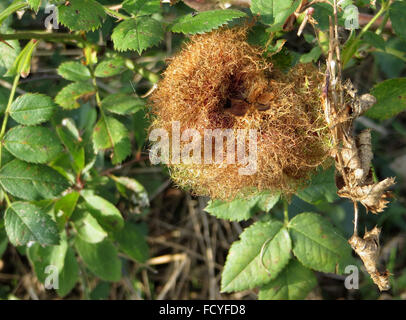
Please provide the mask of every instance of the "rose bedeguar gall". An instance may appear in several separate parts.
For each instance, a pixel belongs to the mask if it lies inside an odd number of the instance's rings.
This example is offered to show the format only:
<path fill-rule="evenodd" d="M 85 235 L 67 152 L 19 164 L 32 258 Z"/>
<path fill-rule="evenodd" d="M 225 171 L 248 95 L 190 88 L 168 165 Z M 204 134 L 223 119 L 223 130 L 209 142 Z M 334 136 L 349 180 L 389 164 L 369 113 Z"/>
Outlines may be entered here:
<path fill-rule="evenodd" d="M 224 28 L 205 34 L 192 36 L 179 53 L 172 58 L 157 88 L 150 98 L 153 118 L 150 130 L 161 128 L 171 133 L 173 121 L 179 122 L 181 131 L 192 128 L 200 132 L 203 138 L 206 129 L 230 129 L 235 133 L 242 129 L 254 129 L 257 133 L 257 153 L 255 174 L 241 175 L 239 169 L 245 165 L 240 163 L 226 164 L 228 148 L 224 148 L 223 163 L 177 163 L 169 161 L 168 166 L 171 177 L 178 186 L 188 190 L 197 195 L 209 196 L 214 199 L 230 200 L 237 196 L 245 197 L 262 190 L 279 191 L 286 195 L 292 194 L 307 183 L 319 165 L 330 166 L 329 155 L 331 148 L 329 132 L 324 118 L 322 104 L 320 100 L 323 83 L 323 75 L 312 64 L 302 64 L 294 66 L 286 74 L 272 64 L 272 60 L 266 59 L 261 48 L 250 45 L 246 40 L 248 28 Z M 191 142 L 180 140 L 180 149 Z"/>

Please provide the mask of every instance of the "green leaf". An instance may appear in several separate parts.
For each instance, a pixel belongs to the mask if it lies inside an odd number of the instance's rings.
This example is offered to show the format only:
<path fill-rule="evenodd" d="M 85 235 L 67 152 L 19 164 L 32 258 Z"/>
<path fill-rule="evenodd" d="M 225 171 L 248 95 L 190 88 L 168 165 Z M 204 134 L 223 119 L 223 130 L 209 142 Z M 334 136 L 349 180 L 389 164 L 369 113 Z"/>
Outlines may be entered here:
<path fill-rule="evenodd" d="M 90 243 L 97 243 L 103 241 L 107 236 L 107 232 L 103 230 L 103 229 L 99 224 L 95 218 L 89 213 L 85 212 L 82 218 L 74 222 L 75 228 L 79 237 L 83 240 Z"/>
<path fill-rule="evenodd" d="M 86 82 L 76 82 L 70 84 L 62 89 L 55 98 L 55 102 L 65 109 L 75 109 L 80 107 L 80 104 L 78 103 L 78 99 L 86 97 L 95 93 L 95 89 L 90 83 Z"/>
<path fill-rule="evenodd" d="M 380 48 L 379 49 L 385 50 L 385 41 L 382 37 L 382 36 L 376 34 L 376 33 L 369 31 L 367 31 L 363 34 L 362 39 L 363 41 L 368 44 L 376 48 Z"/>
<path fill-rule="evenodd" d="M 188 14 L 180 17 L 175 20 L 170 28 L 171 31 L 179 33 L 192 34 L 203 33 L 208 32 L 219 27 L 236 18 L 244 17 L 247 15 L 243 12 L 238 10 L 213 10 L 209 11 L 202 11 L 195 15 Z"/>
<path fill-rule="evenodd" d="M 306 188 L 298 192 L 297 195 L 298 197 L 307 202 L 312 204 L 316 204 L 327 201 L 328 202 L 332 202 L 338 199 L 337 192 L 337 188 L 335 182 L 335 170 L 334 166 L 326 170 L 319 168 L 318 172 L 312 177 L 310 185 Z"/>
<path fill-rule="evenodd" d="M 27 44 L 21 51 L 17 57 L 14 61 L 13 65 L 11 67 L 4 76 L 8 77 L 9 76 L 15 76 L 19 74 L 24 78 L 28 76 L 30 74 L 31 64 L 31 60 L 34 49 L 35 49 L 39 42 L 35 39 L 31 40 L 27 43 Z"/>
<path fill-rule="evenodd" d="M 122 5 L 124 10 L 128 11 L 127 12 L 136 16 L 150 15 L 161 11 L 161 7 L 160 2 L 159 0 L 125 0 Z"/>
<path fill-rule="evenodd" d="M 46 163 L 53 159 L 62 152 L 62 147 L 56 134 L 48 128 L 40 127 L 26 127 L 18 126 L 9 130 L 5 136 L 3 142 L 8 151 L 18 159 L 34 163 Z"/>
<path fill-rule="evenodd" d="M 371 94 L 376 97 L 377 101 L 375 105 L 364 114 L 367 116 L 376 119 L 383 120 L 388 119 L 392 117 L 405 110 L 406 110 L 406 78 L 397 78 L 395 79 L 390 79 L 379 83 L 371 89 Z"/>
<path fill-rule="evenodd" d="M 145 106 L 145 101 L 137 97 L 122 93 L 118 93 L 116 94 L 112 94 L 103 99 L 102 103 L 102 107 L 106 110 L 113 113 L 117 114 L 122 115 L 134 114 Z"/>
<path fill-rule="evenodd" d="M 12 67 L 14 62 L 19 54 L 21 50 L 19 42 L 16 40 L 6 40 L 7 44 L 3 42 L 0 42 L 0 75 L 1 77 Z M 10 29 L 3 25 L 0 28 L 1 33 L 7 34 L 14 33 L 14 30 Z"/>
<path fill-rule="evenodd" d="M 117 183 L 132 191 L 135 199 L 135 203 L 139 204 L 143 207 L 148 206 L 149 204 L 149 200 L 147 192 L 143 185 L 136 180 L 132 178 L 124 177 L 119 177 L 112 175 L 109 176 Z"/>
<path fill-rule="evenodd" d="M 103 61 L 98 64 L 95 70 L 95 76 L 98 77 L 110 77 L 121 73 L 125 71 L 127 68 L 125 64 L 125 60 L 123 58 L 119 57 L 114 57 L 116 58 L 109 58 Z"/>
<path fill-rule="evenodd" d="M 68 242 L 66 240 L 66 236 L 64 236 L 59 246 L 53 246 L 43 247 L 37 244 L 29 247 L 27 251 L 28 257 L 33 267 L 38 279 L 41 283 L 45 283 L 47 277 L 52 277 L 53 272 L 57 271 L 58 280 L 57 284 L 59 288 L 55 288 L 60 297 L 64 297 L 73 289 L 79 278 L 79 267 L 75 257 L 74 250 L 68 246 Z M 57 270 L 47 269 L 51 266 Z M 56 283 L 50 283 L 55 287 Z"/>
<path fill-rule="evenodd" d="M 111 37 L 113 41 L 115 49 L 119 51 L 134 50 L 141 54 L 143 50 L 158 44 L 163 39 L 164 31 L 160 22 L 152 18 L 145 16 L 135 19 L 129 19 L 122 22 L 114 29 Z"/>
<path fill-rule="evenodd" d="M 85 164 L 85 152 L 84 148 L 81 143 L 81 138 L 73 120 L 68 118 L 62 119 L 62 126 L 57 126 L 56 131 L 60 139 L 67 149 L 72 159 L 72 167 L 77 173 L 81 173 L 84 168 Z"/>
<path fill-rule="evenodd" d="M 124 225 L 124 220 L 119 210 L 111 203 L 105 199 L 99 196 L 95 195 L 89 190 L 83 190 L 81 193 L 82 197 L 84 198 L 88 205 L 90 213 L 95 217 L 98 222 L 105 230 L 110 231 L 116 231 L 122 229 Z"/>
<path fill-rule="evenodd" d="M 54 210 L 58 225 L 61 229 L 63 229 L 71 216 L 76 206 L 79 197 L 79 193 L 77 191 L 73 191 L 56 201 L 54 206 Z"/>
<path fill-rule="evenodd" d="M 131 152 L 131 144 L 128 136 L 128 132 L 125 126 L 121 122 L 116 119 L 112 117 L 102 115 L 96 125 L 94 129 L 93 135 L 93 139 L 94 145 L 96 150 L 104 150 L 109 148 L 113 148 L 113 153 L 112 160 L 113 164 L 122 162 Z"/>
<path fill-rule="evenodd" d="M 15 159 L 15 157 L 8 151 L 6 150 L 8 149 L 2 149 L 1 156 L 1 162 L 2 166 L 3 166 L 9 162 Z"/>
<path fill-rule="evenodd" d="M 118 256 L 118 251 L 114 246 L 109 240 L 105 240 L 99 243 L 94 244 L 86 242 L 77 237 L 75 241 L 75 246 L 80 256 L 83 260 L 87 267 L 97 276 L 103 280 L 107 281 L 116 282 L 121 279 L 121 262 Z"/>
<path fill-rule="evenodd" d="M 290 259 L 291 241 L 288 232 L 280 221 L 270 220 L 265 222 L 260 221 L 247 228 L 240 236 L 241 240 L 234 242 L 230 249 L 222 275 L 221 288 L 222 292 L 229 292 L 250 289 L 263 284 L 275 278 L 286 265 Z M 261 249 L 263 254 L 261 259 Z"/>
<path fill-rule="evenodd" d="M 79 266 L 76 259 L 75 255 L 75 251 L 70 247 L 68 247 L 65 257 L 64 266 L 62 270 L 59 275 L 59 287 L 57 290 L 58 296 L 62 297 L 66 296 L 75 286 L 78 280 L 79 276 Z"/>
<path fill-rule="evenodd" d="M 32 200 L 51 199 L 58 196 L 69 187 L 69 184 L 65 177 L 53 169 L 47 166 L 38 164 L 30 164 L 17 159 L 14 159 L 0 169 L 0 184 L 6 191 L 15 196 L 27 200 Z"/>
<path fill-rule="evenodd" d="M 91 75 L 89 69 L 85 66 L 79 62 L 73 61 L 63 62 L 58 68 L 57 71 L 59 75 L 65 79 L 72 81 L 85 81 L 91 78 Z"/>
<path fill-rule="evenodd" d="M 52 99 L 46 95 L 40 94 L 28 93 L 18 97 L 12 104 L 10 110 L 10 116 L 16 121 L 21 124 L 26 125 L 34 125 L 42 123 L 46 121 L 50 120 L 54 112 L 56 106 Z"/>
<path fill-rule="evenodd" d="M 252 0 L 251 5 L 251 11 L 255 14 L 259 14 L 261 18 L 261 22 L 265 24 L 272 25 L 272 28 L 276 28 L 280 29 L 285 22 L 288 17 L 296 10 L 301 1 L 287 0 Z"/>
<path fill-rule="evenodd" d="M 9 0 L 7 4 L 2 4 L 0 8 L 1 8 L 2 11 L 0 13 L 0 25 L 9 17 L 15 12 L 19 10 L 23 9 L 27 7 L 27 5 L 24 1 L 20 0 L 18 1 L 13 1 L 7 8 L 6 6 L 9 2 Z M 4 0 L 3 3 L 5 2 Z"/>
<path fill-rule="evenodd" d="M 318 271 L 325 272 L 342 273 L 345 268 L 347 263 L 351 260 L 351 249 L 347 241 L 339 232 L 328 220 L 317 214 L 309 212 L 305 212 L 296 216 L 289 222 L 288 227 L 293 243 L 293 253 L 304 266 Z"/>
<path fill-rule="evenodd" d="M 317 62 L 317 61 L 320 57 L 322 53 L 322 49 L 318 46 L 315 47 L 309 52 L 301 55 L 300 58 L 300 63 L 304 63 Z"/>
<path fill-rule="evenodd" d="M 145 237 L 141 231 L 138 225 L 126 222 L 124 228 L 119 231 L 114 233 L 114 239 L 118 242 L 119 246 L 119 250 L 121 251 L 136 261 L 142 263 L 146 262 L 149 256 L 149 250 L 147 242 Z"/>
<path fill-rule="evenodd" d="M 16 246 L 24 245 L 31 241 L 37 242 L 42 245 L 55 245 L 59 243 L 59 239 L 58 230 L 56 224 L 46 212 L 41 208 L 32 204 L 24 202 L 13 202 L 8 208 L 5 214 L 5 226 L 7 234 L 11 243 Z"/>
<path fill-rule="evenodd" d="M 58 6 L 59 16 L 59 21 L 61 24 L 66 26 L 73 31 L 86 31 L 98 29 L 101 25 L 103 20 L 106 16 L 103 6 L 96 1 L 92 0 L 70 0 L 69 5 L 63 4 Z"/>
<path fill-rule="evenodd" d="M 27 0 L 28 3 L 31 8 L 37 13 L 39 9 L 41 4 L 41 0 Z"/>
<path fill-rule="evenodd" d="M 205 210 L 209 213 L 219 218 L 228 220 L 232 221 L 236 221 L 247 220 L 253 217 L 257 212 L 262 211 L 268 212 L 278 201 L 280 197 L 280 193 L 272 194 L 269 192 L 265 191 L 257 194 L 247 199 L 236 199 L 232 201 L 210 200 Z"/>
<path fill-rule="evenodd" d="M 402 1 L 394 1 L 391 5 L 389 9 L 389 14 L 392 24 L 392 26 L 395 32 L 398 36 L 403 38 L 406 39 L 405 19 L 406 13 L 406 3 Z"/>
<path fill-rule="evenodd" d="M 311 6 L 314 8 L 314 12 L 312 16 L 317 22 L 317 27 L 321 30 L 327 30 L 329 27 L 329 16 L 333 16 L 333 8 L 331 4 L 327 3 L 316 3 Z"/>
<path fill-rule="evenodd" d="M 279 275 L 277 278 L 260 288 L 259 294 L 258 296 L 260 300 L 303 300 L 308 294 L 317 284 L 317 280 L 313 272 L 299 263 L 296 259 L 292 259 L 289 263 Z"/>

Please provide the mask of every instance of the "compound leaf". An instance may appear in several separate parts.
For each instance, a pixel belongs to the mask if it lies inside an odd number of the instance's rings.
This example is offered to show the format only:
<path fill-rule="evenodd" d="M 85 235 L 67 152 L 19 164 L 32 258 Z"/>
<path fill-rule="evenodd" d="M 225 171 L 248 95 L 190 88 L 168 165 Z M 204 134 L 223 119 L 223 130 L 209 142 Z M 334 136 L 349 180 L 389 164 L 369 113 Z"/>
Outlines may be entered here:
<path fill-rule="evenodd" d="M 266 283 L 275 278 L 286 265 L 290 259 L 291 243 L 288 231 L 284 228 L 281 222 L 273 220 L 267 221 L 258 221 L 243 231 L 239 241 L 233 243 L 230 249 L 222 275 L 221 288 L 223 292 L 239 291 L 252 288 Z"/>

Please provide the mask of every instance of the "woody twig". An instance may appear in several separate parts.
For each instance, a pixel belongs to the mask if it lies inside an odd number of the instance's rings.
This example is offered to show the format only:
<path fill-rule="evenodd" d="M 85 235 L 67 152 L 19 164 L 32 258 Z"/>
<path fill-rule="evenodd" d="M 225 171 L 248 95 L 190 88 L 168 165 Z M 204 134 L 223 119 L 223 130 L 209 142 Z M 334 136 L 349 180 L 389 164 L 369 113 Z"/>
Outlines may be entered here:
<path fill-rule="evenodd" d="M 358 235 L 358 203 L 362 204 L 368 212 L 376 214 L 382 212 L 386 207 L 390 193 L 387 189 L 395 183 L 393 178 L 388 178 L 382 181 L 374 181 L 371 169 L 371 163 L 373 156 L 371 145 L 371 137 L 370 130 L 365 130 L 354 138 L 353 131 L 353 121 L 371 107 L 377 100 L 370 94 L 358 96 L 357 91 L 352 85 L 350 81 L 342 82 L 341 75 L 340 46 L 338 35 L 337 10 L 337 1 L 334 0 L 334 19 L 330 19 L 330 27 L 329 31 L 330 37 L 324 88 L 322 98 L 324 107 L 325 117 L 331 131 L 332 142 L 335 147 L 332 155 L 336 164 L 336 183 L 339 196 L 350 199 L 354 204 L 354 233 L 349 242 L 354 251 L 359 255 L 372 279 L 381 291 L 390 289 L 388 271 L 381 273 L 377 268 L 379 252 L 379 235 L 381 230 L 376 227 L 370 231 L 366 231 L 362 239 Z"/>

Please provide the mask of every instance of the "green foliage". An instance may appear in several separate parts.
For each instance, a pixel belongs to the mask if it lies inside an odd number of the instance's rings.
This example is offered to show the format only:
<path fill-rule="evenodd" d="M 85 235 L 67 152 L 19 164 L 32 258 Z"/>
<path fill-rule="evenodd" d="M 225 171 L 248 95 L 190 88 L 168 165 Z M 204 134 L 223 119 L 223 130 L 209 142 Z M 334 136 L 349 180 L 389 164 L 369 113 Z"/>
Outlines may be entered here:
<path fill-rule="evenodd" d="M 130 142 L 128 136 L 128 131 L 124 125 L 114 117 L 102 115 L 95 127 L 93 135 L 93 139 L 96 150 L 104 150 L 109 148 L 113 148 L 112 161 L 114 163 L 120 163 L 129 155 L 131 151 Z"/>
<path fill-rule="evenodd" d="M 102 106 L 105 110 L 116 114 L 123 115 L 127 115 L 135 113 L 141 109 L 145 106 L 145 102 L 141 99 L 127 94 L 121 93 L 112 94 L 105 98 L 102 102 Z"/>
<path fill-rule="evenodd" d="M 125 62 L 123 58 L 119 57 L 115 57 L 117 58 L 110 58 L 105 60 L 98 64 L 95 70 L 95 76 L 98 77 L 110 77 L 121 73 L 126 70 Z"/>
<path fill-rule="evenodd" d="M 56 106 L 53 102 L 51 98 L 45 95 L 34 93 L 27 93 L 17 98 L 12 104 L 10 110 L 10 116 L 16 121 L 21 124 L 30 126 L 31 125 L 36 125 L 44 122 L 50 120 L 54 112 Z"/>
<path fill-rule="evenodd" d="M 286 20 L 296 9 L 299 5 L 301 1 L 287 0 L 253 0 L 251 6 L 251 11 L 255 14 L 259 14 L 263 23 L 267 24 L 272 26 L 272 30 L 276 31 L 280 29 Z"/>
<path fill-rule="evenodd" d="M 191 34 L 195 34 L 208 32 L 221 26 L 234 19 L 239 18 L 246 16 L 244 12 L 236 10 L 215 10 L 211 11 L 204 11 L 194 15 L 189 14 L 180 17 L 174 21 L 171 27 L 171 31 L 180 33 Z"/>
<path fill-rule="evenodd" d="M 87 203 L 89 212 L 95 217 L 98 222 L 105 230 L 110 231 L 117 231 L 124 227 L 124 221 L 119 210 L 111 203 L 105 199 L 99 196 L 95 195 L 91 192 L 84 190 L 81 194 Z"/>
<path fill-rule="evenodd" d="M 161 11 L 160 1 L 158 0 L 125 0 L 123 3 L 123 9 L 127 11 L 127 12 L 136 16 L 150 15 Z"/>
<path fill-rule="evenodd" d="M 65 234 L 61 240 L 60 245 L 43 247 L 36 243 L 28 249 L 28 257 L 33 267 L 38 279 L 41 283 L 45 283 L 47 277 L 49 277 L 51 272 L 58 272 L 59 275 L 58 280 L 58 287 L 57 291 L 59 296 L 64 297 L 72 290 L 79 278 L 79 266 L 75 257 L 74 250 L 69 245 L 66 238 Z M 51 266 L 56 269 L 49 269 L 49 266 Z"/>
<path fill-rule="evenodd" d="M 102 279 L 106 281 L 113 281 L 111 282 L 119 281 L 121 277 L 121 262 L 117 255 L 117 250 L 113 244 L 109 240 L 105 240 L 101 242 L 97 243 L 89 243 L 82 240 L 79 237 L 75 239 L 75 247 L 83 261 L 90 270 L 96 275 Z"/>
<path fill-rule="evenodd" d="M 68 80 L 73 81 L 85 81 L 91 78 L 91 75 L 89 69 L 85 66 L 79 62 L 73 61 L 63 62 L 58 68 L 57 71 L 60 76 Z"/>
<path fill-rule="evenodd" d="M 390 19 L 392 23 L 393 28 L 396 33 L 396 34 L 405 39 L 406 39 L 405 21 L 406 9 L 406 3 L 402 1 L 394 1 L 392 5 L 390 6 L 389 13 Z"/>
<path fill-rule="evenodd" d="M 259 299 L 264 300 L 300 300 L 306 298 L 307 294 L 317 285 L 317 280 L 313 272 L 305 267 L 296 260 L 291 260 L 284 270 L 280 274 L 277 278 L 262 286 L 259 292 Z"/>
<path fill-rule="evenodd" d="M 15 40 L 10 40 L 12 41 L 7 41 L 7 43 L 0 42 L 0 76 L 3 76 L 12 66 L 18 55 L 20 51 L 20 46 L 19 42 Z M 1 26 L 0 27 L 0 31 L 5 34 L 12 33 L 13 31 L 3 25 Z"/>
<path fill-rule="evenodd" d="M 27 0 L 28 3 L 31 8 L 36 12 L 38 12 L 39 9 L 41 4 L 41 0 Z"/>
<path fill-rule="evenodd" d="M 391 79 L 381 82 L 372 88 L 371 94 L 375 96 L 377 100 L 377 102 L 371 109 L 367 111 L 366 115 L 372 118 L 382 120 L 390 118 L 405 110 L 406 110 L 406 78 L 399 78 L 397 79 Z"/>
<path fill-rule="evenodd" d="M 53 159 L 62 151 L 62 147 L 56 134 L 47 128 L 41 127 L 27 127 L 17 126 L 8 131 L 4 138 L 4 145 L 10 153 L 19 159 L 27 162 L 38 163 L 46 163 Z"/>
<path fill-rule="evenodd" d="M 228 220 L 235 221 L 247 220 L 253 217 L 253 215 L 260 211 L 268 212 L 278 201 L 280 196 L 279 194 L 272 194 L 269 192 L 263 192 L 246 199 L 236 199 L 232 201 L 210 200 L 205 210 L 209 213 L 219 218 Z"/>
<path fill-rule="evenodd" d="M 59 16 L 59 22 L 74 31 L 86 31 L 98 29 L 101 25 L 103 20 L 106 16 L 104 9 L 97 1 L 93 0 L 70 0 L 68 4 L 63 4 L 58 6 Z"/>
<path fill-rule="evenodd" d="M 5 226 L 10 242 L 17 246 L 24 245 L 31 241 L 37 242 L 42 245 L 55 245 L 59 243 L 58 230 L 56 224 L 47 213 L 46 211 L 36 205 L 24 202 L 14 202 L 7 210 L 5 216 Z"/>
<path fill-rule="evenodd" d="M 237 291 L 254 288 L 271 280 L 285 267 L 290 258 L 291 244 L 291 240 L 288 232 L 281 222 L 273 220 L 263 222 L 257 222 L 248 228 L 241 234 L 240 239 L 231 246 L 222 275 L 221 290 L 225 292 Z"/>
<path fill-rule="evenodd" d="M 317 174 L 315 174 L 311 181 L 310 185 L 306 188 L 298 192 L 297 195 L 299 197 L 303 200 L 312 204 L 327 202 L 332 202 L 338 198 L 337 193 L 337 189 L 334 178 L 335 172 L 334 167 L 330 167 L 332 168 L 323 171 L 320 169 Z"/>
<path fill-rule="evenodd" d="M 16 159 L 11 161 L 0 169 L 0 183 L 4 190 L 17 197 L 26 200 L 31 200 L 52 199 L 57 197 L 70 186 L 65 177 L 63 176 L 55 170 L 45 165 L 39 164 L 32 164 Z"/>
<path fill-rule="evenodd" d="M 136 51 L 140 54 L 146 49 L 159 43 L 163 39 L 164 31 L 160 22 L 148 16 L 144 16 L 136 19 L 129 19 L 122 22 L 115 28 L 111 36 L 116 50 L 121 51 L 132 50 Z"/>
<path fill-rule="evenodd" d="M 302 264 L 307 267 L 315 270 L 324 272 L 341 273 L 350 260 L 351 256 L 351 249 L 346 239 L 323 217 L 314 213 L 306 212 L 296 216 L 289 222 L 288 227 L 293 244 L 293 253 Z"/>
<path fill-rule="evenodd" d="M 55 98 L 55 102 L 65 109 L 75 109 L 80 107 L 78 100 L 86 96 L 91 95 L 95 93 L 95 89 L 89 82 L 85 82 L 76 82 L 72 83 L 65 87 L 59 92 Z"/>
<path fill-rule="evenodd" d="M 138 262 L 145 263 L 149 256 L 149 251 L 148 246 L 142 231 L 138 225 L 126 221 L 124 228 L 114 233 L 114 237 L 118 244 L 121 252 L 122 251 L 131 258 Z M 138 244 L 135 247 L 134 244 Z"/>

